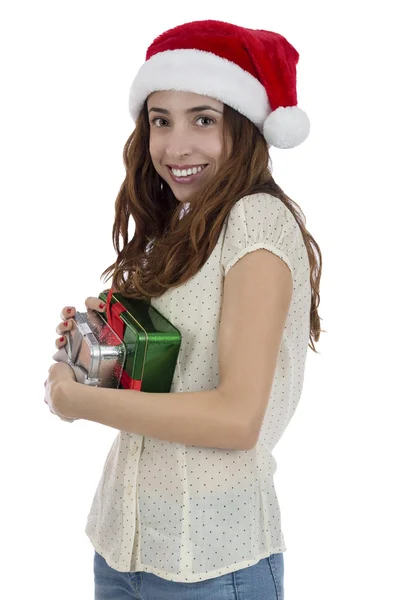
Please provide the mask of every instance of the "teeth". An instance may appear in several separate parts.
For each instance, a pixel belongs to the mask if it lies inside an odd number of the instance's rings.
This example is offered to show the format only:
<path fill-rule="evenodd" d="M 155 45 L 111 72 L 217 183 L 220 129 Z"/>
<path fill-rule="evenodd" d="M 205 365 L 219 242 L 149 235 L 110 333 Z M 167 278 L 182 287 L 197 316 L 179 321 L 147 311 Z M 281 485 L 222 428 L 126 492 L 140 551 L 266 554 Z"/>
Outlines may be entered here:
<path fill-rule="evenodd" d="M 204 166 L 199 166 L 201 167 L 196 167 L 186 170 L 172 169 L 173 174 L 178 177 L 187 176 L 194 174 L 195 174 L 204 168 Z"/>

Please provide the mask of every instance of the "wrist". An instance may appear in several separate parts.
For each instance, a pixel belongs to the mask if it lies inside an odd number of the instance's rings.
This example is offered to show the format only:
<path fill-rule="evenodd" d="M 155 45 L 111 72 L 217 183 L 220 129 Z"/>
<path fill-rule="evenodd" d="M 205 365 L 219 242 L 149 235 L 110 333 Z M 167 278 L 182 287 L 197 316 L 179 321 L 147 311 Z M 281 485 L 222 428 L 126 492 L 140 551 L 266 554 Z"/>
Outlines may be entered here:
<path fill-rule="evenodd" d="M 74 399 L 76 396 L 74 386 L 79 385 L 76 380 L 66 380 L 59 382 L 57 388 L 55 392 L 56 400 L 57 411 L 64 417 L 68 419 L 79 419 L 80 417 L 77 413 L 77 407 L 75 406 Z"/>

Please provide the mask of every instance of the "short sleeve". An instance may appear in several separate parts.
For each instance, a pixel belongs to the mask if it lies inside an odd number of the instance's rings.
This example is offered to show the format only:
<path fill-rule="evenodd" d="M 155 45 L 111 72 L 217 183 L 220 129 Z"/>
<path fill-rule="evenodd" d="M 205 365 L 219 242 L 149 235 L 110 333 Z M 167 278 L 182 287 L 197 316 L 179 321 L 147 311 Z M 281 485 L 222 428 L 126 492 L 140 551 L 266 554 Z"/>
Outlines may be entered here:
<path fill-rule="evenodd" d="M 293 280 L 295 280 L 299 267 L 306 256 L 306 251 L 300 228 L 293 214 L 280 199 L 267 193 L 256 193 L 242 198 L 233 206 L 227 218 L 227 222 L 221 254 L 221 264 L 224 275 L 246 254 L 252 251 L 263 248 L 273 253 L 283 260 L 291 271 Z"/>

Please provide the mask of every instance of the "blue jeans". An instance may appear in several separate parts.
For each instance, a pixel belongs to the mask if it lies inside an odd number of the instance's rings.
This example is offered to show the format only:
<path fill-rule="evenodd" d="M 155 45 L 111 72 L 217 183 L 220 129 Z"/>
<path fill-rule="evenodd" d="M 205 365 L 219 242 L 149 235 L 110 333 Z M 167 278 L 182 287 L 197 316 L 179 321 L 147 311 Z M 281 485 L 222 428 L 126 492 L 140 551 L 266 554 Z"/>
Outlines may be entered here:
<path fill-rule="evenodd" d="M 193 583 L 175 582 L 161 578 L 153 574 L 141 571 L 137 572 L 120 572 L 110 567 L 102 556 L 95 551 L 94 566 L 95 600 L 284 600 L 284 566 L 283 553 L 277 553 L 261 560 L 255 565 L 215 578 Z"/>

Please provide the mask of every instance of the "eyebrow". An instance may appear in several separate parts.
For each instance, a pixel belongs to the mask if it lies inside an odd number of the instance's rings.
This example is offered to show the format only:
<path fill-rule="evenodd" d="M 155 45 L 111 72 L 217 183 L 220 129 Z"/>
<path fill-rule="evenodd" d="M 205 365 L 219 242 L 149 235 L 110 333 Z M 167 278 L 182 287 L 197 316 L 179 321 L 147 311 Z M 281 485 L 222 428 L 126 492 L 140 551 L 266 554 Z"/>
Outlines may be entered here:
<path fill-rule="evenodd" d="M 222 111 L 220 111 L 210 106 L 206 105 L 203 105 L 194 107 L 186 110 L 185 112 L 188 113 L 193 113 L 202 111 L 207 110 L 212 110 L 218 113 L 223 114 Z M 160 112 L 161 113 L 166 114 L 170 114 L 168 110 L 161 108 L 153 107 L 148 111 L 148 115 L 152 111 Z"/>

